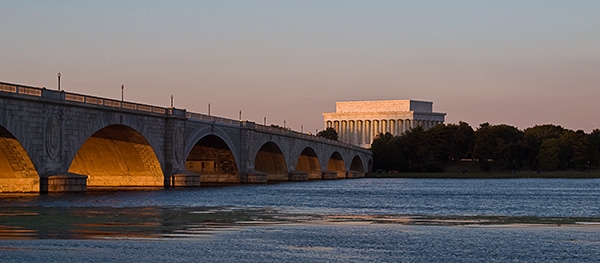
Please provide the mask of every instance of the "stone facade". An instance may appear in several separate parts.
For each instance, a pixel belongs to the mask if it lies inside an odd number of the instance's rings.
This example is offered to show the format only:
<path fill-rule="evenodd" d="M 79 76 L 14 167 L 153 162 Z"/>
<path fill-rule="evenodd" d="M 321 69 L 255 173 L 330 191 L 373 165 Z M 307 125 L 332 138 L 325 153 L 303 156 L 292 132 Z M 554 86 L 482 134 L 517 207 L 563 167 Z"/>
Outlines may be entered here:
<path fill-rule="evenodd" d="M 394 135 L 399 135 L 408 130 L 420 126 L 427 130 L 436 125 L 444 123 L 446 113 L 441 113 L 433 112 L 433 102 L 410 100 L 382 100 L 380 101 L 360 101 L 336 102 L 336 112 L 332 113 L 323 113 L 325 128 L 333 128 L 337 131 L 340 141 L 368 148 L 379 133 L 390 133 Z"/>

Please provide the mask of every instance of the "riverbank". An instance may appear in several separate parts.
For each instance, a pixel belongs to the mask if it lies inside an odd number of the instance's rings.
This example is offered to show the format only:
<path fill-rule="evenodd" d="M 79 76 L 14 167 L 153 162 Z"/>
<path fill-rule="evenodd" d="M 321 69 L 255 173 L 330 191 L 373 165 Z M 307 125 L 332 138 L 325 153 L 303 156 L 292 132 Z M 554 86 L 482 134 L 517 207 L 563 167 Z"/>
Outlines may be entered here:
<path fill-rule="evenodd" d="M 528 178 L 571 178 L 575 179 L 596 178 L 600 178 L 600 171 L 596 170 L 590 171 L 561 171 L 538 173 L 530 171 L 518 171 L 514 172 L 506 171 L 476 172 L 452 172 L 430 173 L 368 173 L 364 176 L 367 178 L 424 178 L 441 179 L 445 178 L 452 179 L 505 179 Z"/>

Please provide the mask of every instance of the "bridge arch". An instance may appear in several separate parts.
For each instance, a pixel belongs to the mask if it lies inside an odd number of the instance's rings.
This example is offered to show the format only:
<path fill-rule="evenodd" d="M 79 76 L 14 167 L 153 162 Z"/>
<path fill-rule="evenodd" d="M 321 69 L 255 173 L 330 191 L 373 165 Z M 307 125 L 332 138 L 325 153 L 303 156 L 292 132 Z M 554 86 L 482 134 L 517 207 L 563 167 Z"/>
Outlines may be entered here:
<path fill-rule="evenodd" d="M 185 141 L 184 150 L 185 156 L 189 156 L 193 149 L 200 140 L 207 136 L 212 135 L 216 136 L 224 142 L 231 151 L 235 160 L 235 164 L 237 165 L 237 171 L 241 170 L 240 167 L 240 156 L 238 147 L 235 146 L 238 145 L 234 143 L 230 137 L 227 132 L 220 128 L 211 126 L 212 127 L 204 127 L 195 129 L 190 135 L 188 135 Z"/>
<path fill-rule="evenodd" d="M 308 173 L 308 179 L 322 179 L 321 168 L 319 161 L 319 159 L 314 149 L 310 147 L 305 147 L 302 151 L 298 157 L 295 169 L 297 171 L 302 171 Z"/>
<path fill-rule="evenodd" d="M 365 171 L 362 159 L 357 155 L 355 155 L 350 164 L 350 168 L 348 172 L 349 173 L 348 177 L 364 177 L 365 175 Z"/>
<path fill-rule="evenodd" d="M 338 178 L 346 178 L 346 170 L 344 161 L 341 154 L 337 151 L 336 151 L 331 154 L 331 155 L 328 161 L 327 162 L 327 170 L 330 171 L 336 172 Z"/>
<path fill-rule="evenodd" d="M 186 170 L 192 172 L 201 174 L 201 183 L 240 183 L 240 175 L 235 155 L 230 145 L 224 139 L 217 135 L 213 134 L 208 134 L 197 141 L 192 147 L 188 153 L 186 159 Z"/>
<path fill-rule="evenodd" d="M 21 144 L 8 130 L 1 126 L 0 127 L 0 192 L 40 192 L 40 178 L 29 155 Z"/>
<path fill-rule="evenodd" d="M 65 161 L 75 159 L 76 155 L 84 144 L 97 132 L 107 127 L 115 125 L 118 126 L 125 126 L 131 128 L 144 137 L 153 150 L 154 154 L 158 158 L 161 168 L 164 164 L 164 156 L 163 139 L 165 136 L 164 128 L 162 126 L 163 123 L 159 121 L 161 119 L 154 119 L 150 117 L 129 114 L 111 113 L 105 114 L 91 114 L 84 116 L 87 118 L 78 120 L 77 134 L 66 138 L 74 142 L 65 145 L 65 150 L 64 157 Z"/>
<path fill-rule="evenodd" d="M 289 178 L 287 165 L 285 157 L 280 148 L 277 144 L 271 141 L 268 141 L 262 145 L 256 154 L 255 159 L 254 167 L 256 171 L 262 172 L 267 174 L 267 181 L 285 181 Z"/>
<path fill-rule="evenodd" d="M 153 148 L 145 137 L 138 131 L 128 126 L 116 124 L 107 126 L 93 133 L 80 147 L 72 161 L 68 170 L 71 173 L 87 175 L 87 187 L 126 187 L 149 186 L 164 186 L 164 176 L 161 167 L 161 165 Z"/>
<path fill-rule="evenodd" d="M 355 155 L 350 165 L 350 170 L 353 171 L 362 172 L 364 173 L 365 171 L 363 163 L 361 159 L 358 155 Z"/>

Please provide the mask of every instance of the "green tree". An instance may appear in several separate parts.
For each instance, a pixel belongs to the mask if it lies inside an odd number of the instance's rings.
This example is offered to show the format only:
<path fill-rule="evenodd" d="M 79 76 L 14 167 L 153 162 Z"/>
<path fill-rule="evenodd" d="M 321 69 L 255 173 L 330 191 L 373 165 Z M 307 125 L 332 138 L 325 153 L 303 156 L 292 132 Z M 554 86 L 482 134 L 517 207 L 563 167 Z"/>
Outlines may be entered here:
<path fill-rule="evenodd" d="M 521 143 L 523 136 L 523 132 L 519 130 L 515 127 L 503 124 L 499 125 L 491 125 L 488 123 L 484 123 L 474 132 L 475 142 L 473 152 L 473 158 L 479 159 L 481 161 L 485 161 L 491 159 L 498 165 L 511 169 L 519 168 L 524 160 L 521 147 Z"/>
<path fill-rule="evenodd" d="M 600 166 L 600 130 L 596 129 L 590 135 L 582 131 L 572 131 L 557 125 L 548 124 L 535 126 L 522 131 L 510 125 L 491 125 L 487 123 L 482 124 L 474 131 L 467 123 L 461 122 L 457 124 L 438 125 L 428 130 L 418 127 L 407 131 L 401 135 L 395 137 L 390 134 L 379 134 L 371 146 L 374 154 L 375 167 L 386 170 L 421 172 L 442 171 L 447 162 L 470 157 L 480 160 L 480 168 L 485 171 L 489 170 L 493 167 L 503 166 L 509 169 L 517 169 L 528 164 L 533 170 L 540 169 L 551 171 L 559 169 L 585 169 L 596 168 Z"/>
<path fill-rule="evenodd" d="M 424 160 L 422 160 L 429 163 L 436 162 L 446 162 L 449 158 L 449 143 L 452 139 L 453 132 L 451 128 L 445 125 L 437 125 L 429 130 L 424 131 L 424 141 L 420 146 L 424 149 L 419 149 L 422 153 Z"/>
<path fill-rule="evenodd" d="M 522 145 L 523 149 L 523 154 L 525 158 L 531 169 L 535 170 L 538 168 L 539 164 L 537 156 L 538 156 L 540 148 L 543 142 L 548 139 L 559 139 L 562 134 L 565 130 L 563 127 L 555 125 L 549 124 L 544 125 L 537 125 L 533 127 L 525 129 L 524 132 Z"/>
<path fill-rule="evenodd" d="M 376 136 L 371 146 L 371 149 L 373 153 L 374 165 L 375 170 L 399 170 L 402 163 L 400 155 L 400 149 L 397 145 L 398 138 L 389 133 L 383 134 L 381 133 Z"/>
<path fill-rule="evenodd" d="M 554 138 L 550 138 L 543 141 L 539 149 L 538 154 L 536 158 L 539 164 L 539 168 L 544 170 L 553 171 L 558 169 L 560 164 L 559 151 L 560 153 L 559 140 Z"/>
<path fill-rule="evenodd" d="M 454 124 L 450 124 L 446 126 L 452 131 L 452 136 L 447 146 L 449 151 L 449 158 L 452 160 L 458 160 L 466 158 L 470 155 L 471 150 L 473 146 L 474 135 L 474 131 L 468 123 L 460 121 L 458 125 Z"/>
<path fill-rule="evenodd" d="M 316 136 L 322 137 L 333 140 L 338 140 L 338 134 L 337 132 L 334 128 L 330 127 L 326 128 L 326 129 L 319 132 L 318 132 Z"/>
<path fill-rule="evenodd" d="M 403 136 L 399 137 L 399 144 L 403 159 L 406 160 L 407 166 L 407 170 L 415 172 L 419 172 L 422 171 L 423 165 L 431 158 L 431 154 L 429 150 L 426 146 L 429 144 L 427 136 L 423 128 L 420 126 L 409 130 L 404 133 Z"/>
<path fill-rule="evenodd" d="M 588 148 L 587 147 L 587 143 L 588 143 L 586 134 L 582 131 L 575 132 L 571 130 L 567 130 L 560 136 L 559 140 L 559 144 L 560 152 L 559 151 L 560 164 L 559 168 L 562 169 L 575 168 L 584 169 L 589 159 L 587 155 Z"/>
<path fill-rule="evenodd" d="M 586 136 L 587 138 L 586 148 L 587 148 L 586 152 L 588 169 L 593 167 L 597 167 L 600 163 L 600 130 L 598 129 L 594 129 L 590 134 Z"/>

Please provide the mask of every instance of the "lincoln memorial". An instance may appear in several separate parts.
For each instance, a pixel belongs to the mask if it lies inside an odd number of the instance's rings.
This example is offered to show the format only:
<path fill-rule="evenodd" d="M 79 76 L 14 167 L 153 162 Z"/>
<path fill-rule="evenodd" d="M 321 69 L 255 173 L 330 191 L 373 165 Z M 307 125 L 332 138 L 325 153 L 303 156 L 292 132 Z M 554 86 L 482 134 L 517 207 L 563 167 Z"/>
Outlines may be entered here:
<path fill-rule="evenodd" d="M 405 131 L 419 126 L 425 129 L 428 129 L 438 124 L 444 123 L 446 113 L 441 113 L 433 112 L 433 102 L 410 100 L 383 100 L 379 101 L 360 101 L 336 102 L 336 112 L 332 113 L 323 113 L 324 118 L 325 128 L 333 128 L 337 131 L 340 141 L 356 145 L 367 148 L 370 148 L 372 142 L 377 134 L 389 132 L 394 135 L 400 135 Z"/>

